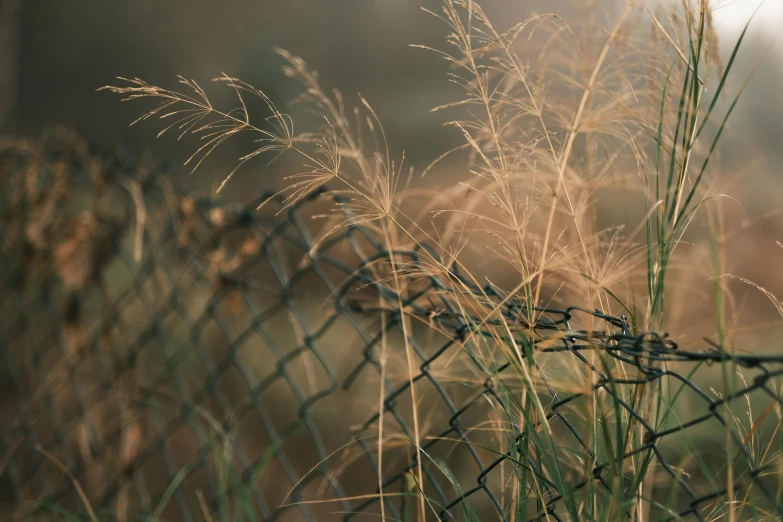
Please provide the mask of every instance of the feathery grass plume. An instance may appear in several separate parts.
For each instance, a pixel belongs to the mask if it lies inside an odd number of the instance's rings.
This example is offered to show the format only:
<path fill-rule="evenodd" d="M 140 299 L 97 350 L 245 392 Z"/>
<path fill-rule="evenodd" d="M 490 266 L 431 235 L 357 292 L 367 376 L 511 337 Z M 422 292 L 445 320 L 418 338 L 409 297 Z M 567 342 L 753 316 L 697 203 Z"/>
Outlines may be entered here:
<path fill-rule="evenodd" d="M 303 170 L 285 178 L 292 183 L 283 191 L 288 193 L 283 208 L 287 208 L 329 181 L 339 181 L 345 201 L 341 210 L 351 217 L 340 226 L 359 224 L 375 228 L 386 244 L 391 275 L 388 281 L 390 288 L 398 297 L 398 305 L 401 310 L 405 299 L 405 281 L 400 276 L 396 253 L 402 240 L 413 237 L 399 221 L 395 198 L 398 185 L 400 165 L 393 162 L 380 122 L 370 105 L 363 98 L 354 113 L 359 129 L 356 133 L 348 123 L 341 96 L 329 98 L 319 86 L 316 74 L 310 71 L 301 59 L 283 51 L 279 51 L 291 64 L 285 71 L 290 76 L 299 77 L 307 87 L 307 95 L 314 99 L 313 108 L 323 114 L 328 130 L 314 133 L 294 134 L 292 121 L 288 115 L 281 113 L 265 94 L 243 82 L 225 75 L 217 80 L 235 91 L 239 106 L 226 110 L 215 109 L 204 91 L 195 81 L 180 78 L 180 82 L 195 93 L 189 94 L 156 87 L 138 79 L 125 80 L 125 86 L 106 86 L 101 89 L 124 95 L 124 100 L 150 98 L 162 100 L 158 105 L 133 123 L 156 116 L 161 119 L 174 118 L 174 122 L 163 129 L 158 136 L 175 127 L 180 132 L 179 139 L 190 133 L 205 141 L 185 163 L 195 162 L 194 171 L 212 151 L 227 140 L 243 132 L 259 134 L 260 147 L 239 159 L 239 165 L 226 176 L 221 185 L 221 190 L 239 167 L 252 158 L 267 152 L 279 154 L 291 150 L 303 160 Z M 415 449 L 420 452 L 416 392 L 412 380 L 415 374 L 412 349 L 408 342 L 409 319 L 403 314 L 402 321 L 408 370 L 412 391 Z M 252 124 L 242 92 L 262 99 L 272 114 L 265 119 L 271 130 Z M 423 496 L 419 504 L 419 517 L 425 517 L 425 504 Z M 362 132 L 364 127 L 372 140 L 369 147 Z M 419 464 L 418 483 L 423 483 L 423 473 Z"/>
<path fill-rule="evenodd" d="M 664 329 L 666 276 L 685 231 L 712 194 L 704 187 L 706 171 L 739 93 L 713 130 L 713 118 L 747 28 L 740 36 L 725 67 L 720 63 L 710 7 L 705 0 L 687 4 L 681 19 L 628 3 L 606 27 L 588 16 L 571 23 L 554 14 L 537 15 L 503 30 L 496 28 L 481 7 L 473 0 L 443 0 L 440 12 L 428 11 L 448 27 L 447 50 L 419 46 L 442 57 L 453 67 L 448 79 L 462 88 L 465 96 L 434 109 L 465 114 L 449 123 L 465 139 L 463 144 L 437 158 L 423 174 L 450 156 L 463 154 L 465 176 L 455 188 L 431 199 L 416 216 L 404 213 L 405 198 L 417 196 L 401 184 L 403 160 L 394 160 L 378 117 L 364 98 L 351 110 L 338 92 L 328 93 L 302 59 L 278 48 L 287 63 L 284 74 L 304 84 L 305 92 L 296 100 L 321 117 L 323 124 L 314 131 L 295 133 L 293 121 L 259 90 L 225 74 L 215 80 L 236 93 L 236 107 L 217 109 L 197 82 L 179 77 L 185 92 L 160 88 L 135 78 L 101 88 L 125 96 L 124 100 L 152 98 L 160 103 L 136 121 L 159 117 L 179 138 L 192 134 L 203 142 L 185 164 L 197 169 L 216 148 L 241 133 L 256 135 L 258 147 L 241 157 L 220 185 L 221 190 L 240 166 L 264 154 L 294 154 L 301 162 L 300 170 L 286 177 L 284 209 L 326 183 L 335 183 L 344 198 L 339 209 L 343 216 L 326 233 L 351 225 L 369 226 L 381 239 L 389 257 L 372 267 L 378 282 L 393 292 L 401 318 L 403 353 L 395 354 L 385 338 L 382 343 L 381 380 L 401 366 L 412 391 L 413 437 L 405 442 L 415 449 L 417 467 L 410 490 L 418 493 L 417 518 L 424 521 L 431 507 L 421 466 L 430 457 L 421 447 L 426 419 L 420 419 L 410 330 L 423 319 L 406 310 L 406 298 L 421 280 L 437 278 L 445 287 L 431 291 L 430 302 L 447 304 L 448 312 L 433 307 L 432 314 L 452 313 L 467 326 L 459 346 L 486 366 L 511 365 L 511 377 L 490 376 L 509 412 L 482 425 L 519 452 L 503 488 L 512 498 L 514 515 L 548 517 L 547 505 L 560 499 L 571 520 L 613 520 L 626 515 L 647 520 L 652 512 L 669 513 L 652 498 L 658 494 L 645 425 L 663 430 L 680 391 L 616 385 L 642 379 L 621 361 L 594 350 L 565 362 L 545 350 L 573 331 L 547 337 L 536 328 L 548 303 L 577 298 L 586 308 L 627 314 L 629 334 Z M 581 403 L 572 405 L 584 445 L 576 449 L 562 446 L 549 404 L 554 389 L 579 394 Z M 610 189 L 620 191 L 645 213 L 606 227 L 596 201 Z M 474 249 L 513 272 L 515 283 L 504 285 L 475 271 L 461 256 Z M 270 115 L 253 120 L 244 97 L 260 98 Z M 377 451 L 381 462 L 385 443 L 398 437 L 379 424 Z M 594 469 L 603 463 L 611 495 L 598 488 Z M 413 266 L 396 252 L 421 251 L 422 262 Z M 605 334 L 590 323 L 579 326 L 596 340 Z M 471 199 L 457 203 L 447 199 L 464 191 Z M 390 304 L 380 303 L 377 310 L 384 321 Z M 446 468 L 438 467 L 450 483 L 456 483 Z M 643 413 L 637 419 L 620 402 Z M 424 227 L 428 217 L 434 221 L 432 233 Z M 383 383 L 378 416 L 383 419 Z M 607 382 L 596 382 L 599 369 Z"/>

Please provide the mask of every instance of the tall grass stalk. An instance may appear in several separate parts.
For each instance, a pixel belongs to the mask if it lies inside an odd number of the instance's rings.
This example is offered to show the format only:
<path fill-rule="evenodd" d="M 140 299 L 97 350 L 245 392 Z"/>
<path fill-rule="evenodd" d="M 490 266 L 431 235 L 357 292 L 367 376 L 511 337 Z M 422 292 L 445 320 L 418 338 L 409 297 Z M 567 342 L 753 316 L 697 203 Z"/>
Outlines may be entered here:
<path fill-rule="evenodd" d="M 706 0 L 700 0 L 697 11 L 686 10 L 687 49 L 683 51 L 676 48 L 678 57 L 669 70 L 664 83 L 656 139 L 656 175 L 648 185 L 647 256 L 647 274 L 649 301 L 648 310 L 648 327 L 661 331 L 664 325 L 665 283 L 668 266 L 675 249 L 699 209 L 710 198 L 700 190 L 705 173 L 730 116 L 747 84 L 747 81 L 734 97 L 701 158 L 695 157 L 700 138 L 726 87 L 727 80 L 750 24 L 749 19 L 737 40 L 719 81 L 712 94 L 706 112 L 702 111 L 707 83 L 717 59 L 710 43 L 714 37 L 709 5 Z M 667 93 L 671 85 L 671 71 L 681 59 L 685 64 L 684 78 L 681 83 L 673 135 L 669 140 L 664 135 Z M 661 23 L 650 13 L 658 27 L 663 30 Z M 694 161 L 699 166 L 692 168 Z"/>
<path fill-rule="evenodd" d="M 428 459 L 459 492 L 458 479 L 422 449 L 422 414 L 415 379 L 418 368 L 410 338 L 414 317 L 405 309 L 409 286 L 419 278 L 440 278 L 457 290 L 437 294 L 459 312 L 469 329 L 459 345 L 488 368 L 507 362 L 511 377 L 492 376 L 505 410 L 495 420 L 502 439 L 512 447 L 512 519 L 547 518 L 550 503 L 560 501 L 569 519 L 609 521 L 625 516 L 647 521 L 652 511 L 668 512 L 656 489 L 652 450 L 633 452 L 645 444 L 646 430 L 620 403 L 629 404 L 657 429 L 676 418 L 675 405 L 681 392 L 647 386 L 622 386 L 617 383 L 642 376 L 594 349 L 586 354 L 586 363 L 610 377 L 601 387 L 580 361 L 567 363 L 569 374 L 554 384 L 584 400 L 584 408 L 573 407 L 584 435 L 584 447 L 566 447 L 560 442 L 550 406 L 552 383 L 542 375 L 548 361 L 533 348 L 541 338 L 536 326 L 544 307 L 562 296 L 577 297 L 590 309 L 627 311 L 634 333 L 665 330 L 666 279 L 676 248 L 710 194 L 704 187 L 707 168 L 744 87 L 735 95 L 717 126 L 711 124 L 748 27 L 744 28 L 720 74 L 716 40 L 708 1 L 685 5 L 684 22 L 673 35 L 650 9 L 645 12 L 654 38 L 636 38 L 629 22 L 643 12 L 629 2 L 609 28 L 586 21 L 587 43 L 558 15 L 538 15 L 500 31 L 473 0 L 443 0 L 440 12 L 428 11 L 447 25 L 449 50 L 422 47 L 444 58 L 451 65 L 450 80 L 464 89 L 465 97 L 434 109 L 465 112 L 463 118 L 448 122 L 465 139 L 463 144 L 440 156 L 424 173 L 453 154 L 465 155 L 456 171 L 468 173 L 457 189 L 447 190 L 418 205 L 418 215 L 435 220 L 436 232 L 427 231 L 422 219 L 406 211 L 407 199 L 424 200 L 399 184 L 403 161 L 394 162 L 379 118 L 363 97 L 352 111 L 338 93 L 328 94 L 302 59 L 279 49 L 286 62 L 285 74 L 303 83 L 306 91 L 300 99 L 324 119 L 316 132 L 295 134 L 292 120 L 261 91 L 227 74 L 215 80 L 234 91 L 238 106 L 227 110 L 216 108 L 196 81 L 180 78 L 184 92 L 153 86 L 137 78 L 102 88 L 132 99 L 151 98 L 160 103 L 136 121 L 157 117 L 167 123 L 158 136 L 170 131 L 198 136 L 203 142 L 185 163 L 198 168 L 217 146 L 241 134 L 255 135 L 258 144 L 223 179 L 221 190 L 241 166 L 264 154 L 292 154 L 300 160 L 301 170 L 287 177 L 285 208 L 326 183 L 335 183 L 345 199 L 338 209 L 343 217 L 331 230 L 359 224 L 374 230 L 389 254 L 384 266 L 373 267 L 375 277 L 395 295 L 404 352 L 396 355 L 382 339 L 378 439 L 379 485 L 381 489 L 384 442 L 393 437 L 384 425 L 384 385 L 389 357 L 403 357 L 412 401 L 413 437 L 406 442 L 415 450 L 417 466 L 410 490 L 418 492 L 416 519 L 423 522 L 434 508 L 422 470 Z M 641 179 L 647 213 L 639 227 L 646 232 L 642 246 L 614 230 L 599 229 L 595 201 L 600 187 L 615 185 L 629 169 Z M 480 276 L 458 257 L 470 250 L 490 255 L 515 275 L 499 300 L 484 289 L 501 287 L 494 275 Z M 410 268 L 394 252 L 416 250 L 424 257 L 420 267 Z M 268 114 L 262 121 L 252 120 L 246 96 L 261 102 Z M 613 491 L 604 493 L 592 476 L 599 460 Z M 449 202 L 442 193 L 456 197 L 458 189 L 474 196 L 464 204 Z M 543 33 L 541 53 L 531 53 L 525 42 Z M 519 317 L 511 322 L 504 311 L 517 302 Z M 387 519 L 384 493 L 380 493 L 381 519 Z M 644 298 L 636 298 L 637 287 L 644 287 Z"/>

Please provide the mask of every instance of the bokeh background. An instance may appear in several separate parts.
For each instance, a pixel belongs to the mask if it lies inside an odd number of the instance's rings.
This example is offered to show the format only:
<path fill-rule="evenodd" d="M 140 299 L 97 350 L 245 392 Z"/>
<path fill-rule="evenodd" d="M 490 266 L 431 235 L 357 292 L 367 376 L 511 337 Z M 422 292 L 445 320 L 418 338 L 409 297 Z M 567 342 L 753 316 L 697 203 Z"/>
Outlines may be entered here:
<path fill-rule="evenodd" d="M 446 80 L 447 64 L 432 53 L 410 47 L 409 43 L 443 47 L 446 25 L 420 9 L 439 10 L 439 0 L 241 0 L 117 1 L 1 0 L 0 5 L 0 68 L 0 129 L 33 136 L 50 123 L 68 124 L 88 139 L 154 151 L 157 156 L 180 160 L 193 144 L 176 145 L 171 138 L 156 142 L 148 125 L 128 130 L 127 124 L 138 116 L 139 106 L 117 104 L 116 97 L 94 91 L 118 76 L 139 77 L 157 85 L 174 86 L 177 73 L 204 83 L 223 72 L 243 79 L 262 89 L 281 104 L 298 94 L 298 87 L 279 73 L 283 60 L 271 50 L 277 45 L 301 56 L 321 74 L 324 85 L 340 89 L 349 99 L 358 92 L 371 102 L 383 122 L 393 150 L 403 151 L 414 166 L 422 167 L 461 138 L 456 131 L 443 129 L 444 116 L 428 110 L 459 95 L 458 90 Z M 758 55 L 773 46 L 740 103 L 727 147 L 753 145 L 772 165 L 783 159 L 780 143 L 783 111 L 783 38 L 778 36 L 783 25 L 783 0 L 766 0 L 756 16 L 734 80 L 738 86 L 754 66 Z M 483 5 L 501 28 L 535 12 L 553 11 L 572 18 L 595 7 L 606 12 L 607 21 L 619 3 L 615 0 L 486 0 Z M 728 53 L 736 37 L 761 0 L 717 0 L 712 3 L 724 53 Z M 268 180 L 268 174 L 258 165 L 243 172 L 240 179 L 255 184 Z M 193 180 L 195 184 L 216 182 L 216 174 L 204 172 Z"/>
<path fill-rule="evenodd" d="M 443 47 L 447 27 L 422 9 L 439 10 L 439 0 L 255 0 L 119 1 L 0 0 L 0 131 L 33 136 L 51 124 L 67 124 L 87 139 L 153 153 L 156 158 L 182 163 L 194 149 L 192 139 L 177 143 L 172 135 L 155 141 L 156 126 L 143 124 L 127 128 L 142 110 L 137 104 L 121 104 L 115 96 L 94 91 L 119 76 L 142 78 L 151 83 L 174 88 L 178 74 L 206 83 L 223 72 L 244 79 L 269 94 L 281 107 L 299 93 L 299 87 L 279 72 L 283 61 L 272 49 L 277 45 L 303 57 L 321 76 L 323 86 L 338 88 L 350 103 L 361 93 L 373 106 L 384 125 L 392 152 L 405 152 L 407 163 L 419 171 L 462 139 L 457 130 L 443 126 L 449 115 L 429 111 L 436 105 L 458 99 L 461 91 L 447 80 L 448 65 L 435 55 L 409 44 Z M 783 184 L 778 166 L 783 162 L 783 37 L 783 0 L 718 0 L 712 3 L 724 60 L 747 21 L 758 8 L 732 78 L 733 93 L 752 72 L 753 76 L 722 141 L 720 166 L 713 179 L 719 190 L 722 182 L 739 204 L 728 215 L 730 224 L 746 220 L 748 225 L 735 235 L 729 270 L 783 295 L 783 280 L 771 275 L 770 265 L 783 260 L 783 251 L 775 243 L 783 229 L 777 213 Z M 613 0 L 486 0 L 483 6 L 501 28 L 535 12 L 555 11 L 567 18 L 580 17 L 587 9 L 603 13 L 609 25 L 620 2 Z M 229 200 L 251 200 L 264 188 L 280 186 L 282 162 L 269 167 L 263 159 L 244 167 L 222 196 Z M 229 143 L 186 182 L 195 190 L 212 190 L 246 150 L 241 143 Z M 428 183 L 446 183 L 467 173 L 446 168 L 427 179 Z M 776 311 L 761 299 L 759 320 L 764 324 L 775 318 Z M 211 90 L 215 102 L 231 94 L 219 88 Z M 736 284 L 740 297 L 756 291 Z"/>

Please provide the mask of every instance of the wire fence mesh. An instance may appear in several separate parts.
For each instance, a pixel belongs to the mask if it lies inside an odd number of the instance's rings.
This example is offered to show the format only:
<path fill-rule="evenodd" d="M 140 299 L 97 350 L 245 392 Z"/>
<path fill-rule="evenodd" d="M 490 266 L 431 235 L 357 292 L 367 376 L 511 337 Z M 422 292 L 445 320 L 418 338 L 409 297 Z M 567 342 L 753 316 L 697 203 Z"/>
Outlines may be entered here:
<path fill-rule="evenodd" d="M 3 340 L 0 403 L 0 515 L 9 520 L 49 520 L 55 515 L 107 520 L 229 520 L 229 514 L 243 513 L 241 520 L 310 520 L 413 519 L 421 491 L 426 498 L 426 518 L 445 520 L 571 520 L 574 504 L 632 498 L 643 486 L 649 497 L 647 520 L 713 520 L 721 515 L 729 498 L 756 506 L 748 516 L 775 519 L 783 513 L 780 489 L 780 379 L 783 374 L 783 355 L 755 356 L 730 353 L 705 341 L 704 349 L 686 351 L 661 334 L 636 332 L 627 319 L 584 308 L 538 309 L 532 325 L 528 306 L 491 285 L 481 286 L 455 269 L 437 276 L 425 265 L 438 254 L 425 248 L 390 253 L 365 226 L 349 226 L 319 242 L 312 233 L 310 219 L 338 196 L 323 189 L 278 214 L 279 207 L 257 212 L 258 201 L 240 208 L 176 189 L 169 170 L 138 157 L 90 148 L 68 133 L 56 132 L 38 141 L 6 140 L 0 158 L 2 227 L 0 231 L 0 330 Z M 403 268 L 404 293 L 384 282 L 392 258 Z M 467 297 L 501 318 L 492 320 L 462 305 Z M 520 350 L 509 358 L 497 341 L 505 336 Z M 631 502 L 619 509 L 629 519 L 642 519 Z M 523 397 L 540 407 L 525 410 Z"/>

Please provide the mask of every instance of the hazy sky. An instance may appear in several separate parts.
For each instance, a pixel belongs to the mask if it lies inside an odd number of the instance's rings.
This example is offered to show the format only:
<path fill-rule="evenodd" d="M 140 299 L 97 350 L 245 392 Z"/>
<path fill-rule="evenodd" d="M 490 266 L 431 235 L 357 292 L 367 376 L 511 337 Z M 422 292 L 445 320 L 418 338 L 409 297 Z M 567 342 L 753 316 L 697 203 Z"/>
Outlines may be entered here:
<path fill-rule="evenodd" d="M 759 8 L 757 23 L 767 29 L 771 29 L 780 28 L 780 24 L 783 23 L 783 1 L 779 0 L 718 0 L 713 6 L 714 14 L 721 24 L 734 25 L 741 27 L 752 13 Z"/>
<path fill-rule="evenodd" d="M 756 9 L 759 9 L 752 22 L 751 27 L 752 31 L 761 31 L 765 32 L 765 37 L 773 41 L 779 57 L 783 54 L 783 38 L 781 34 L 783 30 L 783 0 L 719 0 L 713 3 L 713 14 L 717 26 L 731 35 L 738 33 L 742 29 Z"/>

